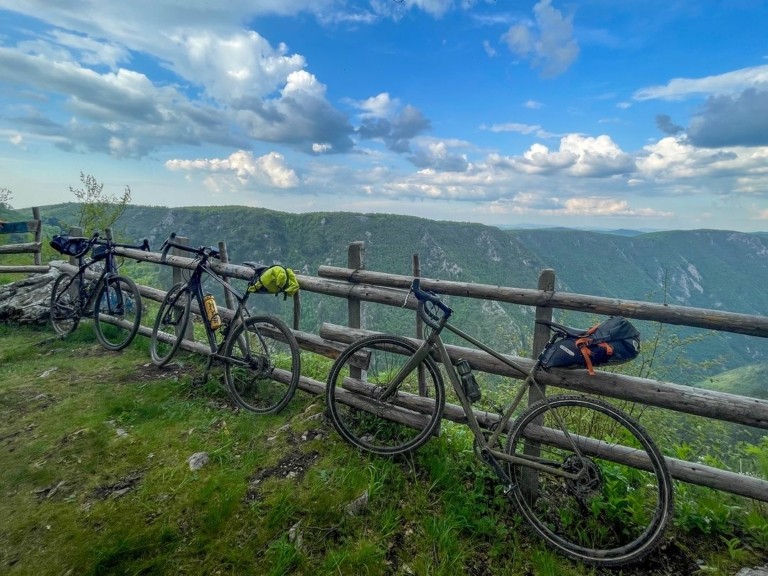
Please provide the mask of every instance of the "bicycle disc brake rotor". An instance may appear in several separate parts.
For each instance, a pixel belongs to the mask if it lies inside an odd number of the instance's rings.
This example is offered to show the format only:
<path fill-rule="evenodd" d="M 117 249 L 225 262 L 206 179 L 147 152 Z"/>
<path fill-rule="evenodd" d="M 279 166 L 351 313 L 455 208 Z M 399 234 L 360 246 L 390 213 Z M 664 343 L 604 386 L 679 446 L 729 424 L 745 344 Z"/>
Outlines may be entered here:
<path fill-rule="evenodd" d="M 576 454 L 572 454 L 565 459 L 563 463 L 563 470 L 570 473 L 578 474 L 577 479 L 566 479 L 566 487 L 571 494 L 580 499 L 587 499 L 600 492 L 602 488 L 603 480 L 601 472 L 599 468 L 592 459 L 580 456 Z"/>
<path fill-rule="evenodd" d="M 255 355 L 250 355 L 248 359 L 249 368 L 259 377 L 269 377 L 274 369 L 269 357 L 259 354 Z"/>

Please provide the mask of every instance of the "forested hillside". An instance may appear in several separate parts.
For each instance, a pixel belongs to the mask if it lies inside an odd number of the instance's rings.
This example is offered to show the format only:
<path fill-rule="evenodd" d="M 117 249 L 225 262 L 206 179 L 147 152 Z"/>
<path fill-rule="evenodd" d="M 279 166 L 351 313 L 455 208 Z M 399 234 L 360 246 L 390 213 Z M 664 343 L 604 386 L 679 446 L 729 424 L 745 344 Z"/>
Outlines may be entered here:
<path fill-rule="evenodd" d="M 419 254 L 423 275 L 428 277 L 535 289 L 540 270 L 551 267 L 556 273 L 558 291 L 689 306 L 760 315 L 768 314 L 768 240 L 764 235 L 710 230 L 656 232 L 632 235 L 559 229 L 504 230 L 478 224 L 446 222 L 386 214 L 323 213 L 293 214 L 237 206 L 173 208 L 130 206 L 116 226 L 118 234 L 128 241 L 148 237 L 156 250 L 171 231 L 189 237 L 196 246 L 226 240 L 232 261 L 280 262 L 312 276 L 321 264 L 345 266 L 349 242 L 365 241 L 365 265 L 368 269 L 409 275 L 413 254 Z M 693 340 L 668 367 L 673 371 L 661 375 L 685 383 L 731 368 L 768 360 L 768 343 L 762 339 L 667 326 L 661 334 L 673 346 Z M 516 305 L 457 302 L 457 322 L 495 341 L 505 352 L 529 354 L 532 311 Z M 321 321 L 343 322 L 347 310 L 343 303 L 305 293 L 302 311 L 302 329 L 315 330 Z M 370 305 L 366 311 L 367 326 L 373 329 L 407 330 L 411 319 L 398 310 Z M 43 207 L 41 211 L 49 235 L 76 222 L 76 204 Z M 556 312 L 557 319 L 573 324 L 586 324 L 592 320 L 570 312 Z M 659 327 L 645 324 L 640 327 L 649 340 Z M 275 309 L 279 303 L 263 299 L 259 304 Z M 704 362 L 718 359 L 718 365 L 710 369 Z"/>

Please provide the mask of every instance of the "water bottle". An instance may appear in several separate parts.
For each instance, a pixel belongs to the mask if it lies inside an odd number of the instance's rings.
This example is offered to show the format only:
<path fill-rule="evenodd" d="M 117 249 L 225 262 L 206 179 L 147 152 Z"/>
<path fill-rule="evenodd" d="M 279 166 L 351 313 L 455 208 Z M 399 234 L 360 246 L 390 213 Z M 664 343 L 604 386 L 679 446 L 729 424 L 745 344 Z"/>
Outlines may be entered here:
<path fill-rule="evenodd" d="M 218 329 L 221 325 L 221 318 L 218 312 L 217 306 L 213 294 L 208 293 L 203 297 L 203 302 L 206 316 L 211 329 L 214 330 Z"/>
<path fill-rule="evenodd" d="M 468 362 L 464 359 L 459 359 L 456 363 L 456 367 L 461 381 L 463 390 L 469 401 L 474 402 L 481 398 L 481 392 L 474 376 L 471 371 L 471 368 Z"/>

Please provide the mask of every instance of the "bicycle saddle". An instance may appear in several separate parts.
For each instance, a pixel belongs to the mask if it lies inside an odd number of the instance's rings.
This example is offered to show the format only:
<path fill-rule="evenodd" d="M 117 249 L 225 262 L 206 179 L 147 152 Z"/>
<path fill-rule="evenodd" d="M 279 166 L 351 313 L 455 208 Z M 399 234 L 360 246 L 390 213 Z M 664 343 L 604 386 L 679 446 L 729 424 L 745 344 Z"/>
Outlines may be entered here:
<path fill-rule="evenodd" d="M 577 337 L 584 336 L 587 330 L 583 329 L 570 327 L 557 323 L 553 321 L 543 320 L 536 320 L 535 323 L 545 325 L 554 331 L 560 332 L 568 336 L 573 337 Z"/>

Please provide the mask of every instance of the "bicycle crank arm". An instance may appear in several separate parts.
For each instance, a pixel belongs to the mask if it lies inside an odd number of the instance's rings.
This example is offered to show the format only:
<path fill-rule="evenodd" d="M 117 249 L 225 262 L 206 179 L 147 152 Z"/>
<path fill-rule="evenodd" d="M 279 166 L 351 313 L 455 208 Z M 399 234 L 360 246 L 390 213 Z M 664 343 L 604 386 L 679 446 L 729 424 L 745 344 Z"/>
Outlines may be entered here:
<path fill-rule="evenodd" d="M 509 495 L 512 491 L 517 489 L 517 485 L 513 483 L 511 479 L 503 469 L 496 458 L 491 453 L 487 448 L 482 448 L 480 452 L 482 460 L 494 470 L 504 485 L 504 494 Z"/>

